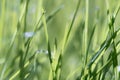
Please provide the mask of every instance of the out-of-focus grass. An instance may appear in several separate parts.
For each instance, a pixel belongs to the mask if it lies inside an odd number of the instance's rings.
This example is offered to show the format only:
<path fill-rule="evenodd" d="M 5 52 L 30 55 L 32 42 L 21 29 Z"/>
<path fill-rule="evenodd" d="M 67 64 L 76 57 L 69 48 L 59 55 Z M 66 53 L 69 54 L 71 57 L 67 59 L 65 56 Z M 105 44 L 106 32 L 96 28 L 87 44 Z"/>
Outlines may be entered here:
<path fill-rule="evenodd" d="M 52 1 L 46 0 L 0 0 L 0 80 L 8 79 L 13 80 L 21 80 L 25 79 L 30 80 L 120 80 L 120 72 L 118 68 L 120 65 L 120 59 L 119 52 L 120 47 L 119 43 L 120 41 L 119 37 L 120 37 L 119 31 L 120 27 L 120 22 L 119 20 L 120 16 L 119 7 L 120 1 L 118 0 L 112 1 L 114 0 L 90 0 L 92 1 L 86 0 L 50 0 Z"/>

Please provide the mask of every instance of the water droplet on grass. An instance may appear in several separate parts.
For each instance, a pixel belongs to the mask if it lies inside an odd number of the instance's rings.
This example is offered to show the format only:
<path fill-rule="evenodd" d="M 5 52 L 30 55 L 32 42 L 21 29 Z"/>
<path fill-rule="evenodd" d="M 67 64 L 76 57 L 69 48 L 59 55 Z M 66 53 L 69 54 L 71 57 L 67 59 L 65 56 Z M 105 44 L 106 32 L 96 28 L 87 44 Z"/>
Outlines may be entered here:
<path fill-rule="evenodd" d="M 46 50 L 40 49 L 42 50 L 38 50 L 35 52 L 36 54 L 41 53 L 48 54 L 48 51 Z"/>
<path fill-rule="evenodd" d="M 29 38 L 34 36 L 35 33 L 33 32 L 25 32 L 24 34 L 25 38 Z"/>

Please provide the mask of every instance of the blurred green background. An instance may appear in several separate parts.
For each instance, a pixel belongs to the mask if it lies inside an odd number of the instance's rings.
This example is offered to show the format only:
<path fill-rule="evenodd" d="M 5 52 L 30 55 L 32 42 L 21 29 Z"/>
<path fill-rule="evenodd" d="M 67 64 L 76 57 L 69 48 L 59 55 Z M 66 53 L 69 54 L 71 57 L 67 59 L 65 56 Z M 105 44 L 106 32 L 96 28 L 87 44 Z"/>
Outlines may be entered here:
<path fill-rule="evenodd" d="M 47 23 L 49 37 L 52 51 L 54 50 L 54 44 L 55 38 L 57 39 L 58 49 L 62 46 L 62 41 L 64 37 L 64 34 L 66 30 L 66 25 L 67 27 L 70 23 L 73 17 L 78 1 L 79 0 L 30 0 L 28 7 L 27 20 L 26 28 L 26 32 L 33 32 L 34 26 L 38 19 L 41 15 L 41 11 L 42 7 L 44 8 L 46 17 L 50 15 L 53 11 L 60 7 L 62 7 L 62 9 L 48 22 Z M 5 75 L 4 78 L 9 78 L 15 71 L 19 69 L 19 58 L 16 59 L 16 55 L 20 54 L 19 49 L 20 43 L 22 42 L 18 37 L 16 38 L 12 48 L 11 49 L 7 54 L 7 52 L 13 36 L 16 30 L 18 21 L 21 13 L 21 1 L 19 0 L 0 0 L 0 71 L 2 75 L 3 65 L 5 62 L 5 56 L 9 54 L 9 58 L 7 59 L 7 63 L 5 71 Z M 73 26 L 72 32 L 70 36 L 70 39 L 66 48 L 65 49 L 63 58 L 62 63 L 62 71 L 60 80 L 65 80 L 69 73 L 74 71 L 74 70 L 80 66 L 83 67 L 83 65 L 85 57 L 85 53 L 82 52 L 83 46 L 82 48 L 83 43 L 82 42 L 84 25 L 85 21 L 85 1 L 87 0 L 81 0 L 80 7 L 76 17 L 75 22 Z M 93 54 L 98 50 L 101 44 L 106 38 L 108 31 L 109 28 L 107 22 L 107 15 L 106 0 L 89 0 L 89 6 L 88 35 L 88 40 L 89 42 L 90 35 L 94 25 L 96 24 L 97 28 L 96 26 L 94 37 L 90 46 L 89 56 L 89 60 Z M 36 74 L 32 74 L 34 75 L 34 80 L 48 80 L 49 70 L 49 60 L 47 56 L 44 53 L 37 56 L 38 61 L 39 65 L 37 68 Z M 37 50 L 47 50 L 46 42 L 45 37 L 44 30 L 42 27 L 41 30 L 36 33 L 34 38 L 30 46 L 30 48 L 28 54 L 27 59 Z M 120 3 L 120 0 L 107 0 L 109 1 L 110 13 L 113 13 L 117 7 Z M 115 29 L 118 29 L 120 24 L 120 13 L 119 13 L 115 22 Z M 107 78 L 106 76 L 106 80 L 110 80 L 110 75 L 109 73 Z M 119 39 L 119 35 L 116 40 L 117 42 Z M 74 77 L 70 79 L 74 80 Z M 79 75 L 80 71 L 77 75 Z"/>

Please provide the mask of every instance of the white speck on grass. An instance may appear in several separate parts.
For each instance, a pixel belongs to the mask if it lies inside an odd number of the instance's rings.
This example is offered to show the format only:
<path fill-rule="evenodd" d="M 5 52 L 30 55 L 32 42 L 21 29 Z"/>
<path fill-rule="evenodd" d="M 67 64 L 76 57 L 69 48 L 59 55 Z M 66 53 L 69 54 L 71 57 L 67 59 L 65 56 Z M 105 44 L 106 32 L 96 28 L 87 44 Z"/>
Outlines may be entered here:
<path fill-rule="evenodd" d="M 48 54 L 48 52 L 49 51 L 45 50 L 40 49 L 42 50 L 37 50 L 35 53 L 39 54 L 40 53 Z"/>
<path fill-rule="evenodd" d="M 120 72 L 120 66 L 116 67 L 118 68 L 118 72 Z"/>
<path fill-rule="evenodd" d="M 29 38 L 34 36 L 34 32 L 25 32 L 24 34 L 25 38 Z"/>
<path fill-rule="evenodd" d="M 48 54 L 48 50 L 46 50 L 40 49 L 42 50 L 38 50 L 34 53 L 38 54 L 45 53 L 43 54 Z M 55 54 L 56 53 L 52 52 L 51 53 L 52 56 L 50 56 L 54 59 L 55 58 Z"/>

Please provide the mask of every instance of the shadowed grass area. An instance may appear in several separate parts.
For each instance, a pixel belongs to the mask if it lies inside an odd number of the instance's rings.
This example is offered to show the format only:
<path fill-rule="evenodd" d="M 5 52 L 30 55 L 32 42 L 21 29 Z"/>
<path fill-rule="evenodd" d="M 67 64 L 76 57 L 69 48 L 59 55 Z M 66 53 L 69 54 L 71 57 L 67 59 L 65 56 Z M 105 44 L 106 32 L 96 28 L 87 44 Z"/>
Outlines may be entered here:
<path fill-rule="evenodd" d="M 119 46 L 120 41 L 119 36 L 120 38 L 120 20 L 119 22 L 120 14 L 120 1 L 118 0 L 112 1 L 114 0 L 91 0 L 93 1 L 85 0 L 50 0 L 52 1 L 46 0 L 0 0 L 0 80 L 119 80 L 120 78 L 120 49 L 120 44 Z"/>

